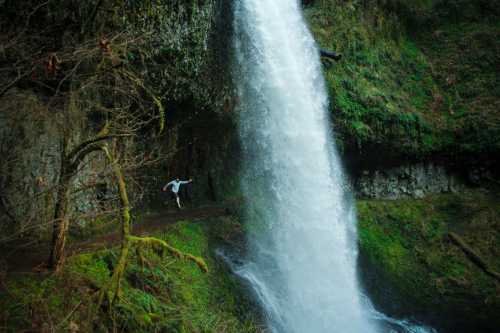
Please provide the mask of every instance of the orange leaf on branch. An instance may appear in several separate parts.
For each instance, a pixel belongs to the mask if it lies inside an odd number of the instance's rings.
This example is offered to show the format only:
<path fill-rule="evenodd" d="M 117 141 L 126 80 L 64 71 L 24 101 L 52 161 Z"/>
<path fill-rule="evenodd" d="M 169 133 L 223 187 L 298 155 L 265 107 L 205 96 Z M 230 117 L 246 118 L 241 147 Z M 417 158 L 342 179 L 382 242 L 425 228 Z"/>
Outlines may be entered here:
<path fill-rule="evenodd" d="M 46 64 L 45 69 L 47 76 L 56 74 L 60 67 L 61 62 L 59 58 L 57 56 L 55 52 L 50 54 L 49 55 Z"/>
<path fill-rule="evenodd" d="M 110 55 L 111 55 L 111 49 L 109 40 L 105 37 L 102 37 L 100 41 L 99 40 L 99 45 L 101 49 L 105 54 Z"/>

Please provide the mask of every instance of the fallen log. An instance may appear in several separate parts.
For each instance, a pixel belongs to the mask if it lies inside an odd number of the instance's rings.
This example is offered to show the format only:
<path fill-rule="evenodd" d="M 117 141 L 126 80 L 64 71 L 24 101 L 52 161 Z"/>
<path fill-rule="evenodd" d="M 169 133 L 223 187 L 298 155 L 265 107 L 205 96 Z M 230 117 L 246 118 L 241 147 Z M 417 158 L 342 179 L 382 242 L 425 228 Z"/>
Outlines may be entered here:
<path fill-rule="evenodd" d="M 453 232 L 449 232 L 448 235 L 451 241 L 464 252 L 467 257 L 477 266 L 481 269 L 488 275 L 500 282 L 500 274 L 492 269 L 481 256 L 474 251 L 460 236 Z"/>

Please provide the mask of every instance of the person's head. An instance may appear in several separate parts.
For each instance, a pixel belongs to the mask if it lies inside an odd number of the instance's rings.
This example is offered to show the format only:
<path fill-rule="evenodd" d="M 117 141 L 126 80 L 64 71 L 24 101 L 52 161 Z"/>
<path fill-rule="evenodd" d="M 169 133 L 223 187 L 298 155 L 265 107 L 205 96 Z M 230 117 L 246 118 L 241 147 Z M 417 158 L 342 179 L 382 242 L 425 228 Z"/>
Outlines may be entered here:
<path fill-rule="evenodd" d="M 177 182 L 180 181 L 180 180 L 177 176 L 176 179 Z"/>

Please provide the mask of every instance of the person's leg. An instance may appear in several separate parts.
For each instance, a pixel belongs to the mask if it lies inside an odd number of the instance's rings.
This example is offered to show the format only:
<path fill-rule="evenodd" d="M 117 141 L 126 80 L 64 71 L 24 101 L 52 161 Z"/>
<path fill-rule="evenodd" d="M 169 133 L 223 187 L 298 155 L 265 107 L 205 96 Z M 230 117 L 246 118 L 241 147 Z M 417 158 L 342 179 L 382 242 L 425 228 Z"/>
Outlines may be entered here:
<path fill-rule="evenodd" d="M 178 193 L 175 193 L 176 199 L 177 204 L 179 209 L 181 209 L 180 198 Z"/>

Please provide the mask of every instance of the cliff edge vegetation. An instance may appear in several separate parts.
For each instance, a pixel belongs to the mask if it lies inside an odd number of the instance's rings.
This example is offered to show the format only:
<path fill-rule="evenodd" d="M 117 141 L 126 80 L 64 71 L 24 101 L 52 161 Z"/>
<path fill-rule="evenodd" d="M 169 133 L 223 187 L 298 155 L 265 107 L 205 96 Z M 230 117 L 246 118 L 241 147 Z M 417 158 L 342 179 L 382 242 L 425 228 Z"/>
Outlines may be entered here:
<path fill-rule="evenodd" d="M 315 37 L 321 47 L 334 50 L 342 54 L 343 58 L 339 63 L 326 63 L 325 72 L 331 103 L 331 109 L 339 142 L 346 152 L 364 153 L 366 158 L 372 152 L 397 159 L 447 158 L 467 163 L 470 156 L 482 156 L 484 164 L 499 154 L 500 130 L 500 93 L 499 88 L 500 48 L 499 2 L 493 1 L 432 0 L 428 1 L 353 1 L 314 1 L 306 7 L 305 13 Z"/>

